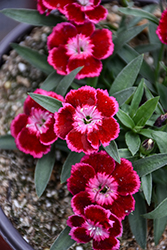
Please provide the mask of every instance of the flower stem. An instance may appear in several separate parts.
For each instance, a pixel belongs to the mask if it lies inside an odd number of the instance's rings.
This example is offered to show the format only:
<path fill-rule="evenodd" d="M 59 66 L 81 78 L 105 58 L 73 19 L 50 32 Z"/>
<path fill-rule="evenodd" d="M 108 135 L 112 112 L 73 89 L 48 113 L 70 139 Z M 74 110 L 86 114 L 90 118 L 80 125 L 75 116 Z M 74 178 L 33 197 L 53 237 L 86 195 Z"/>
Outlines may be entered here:
<path fill-rule="evenodd" d="M 157 66 L 155 72 L 155 84 L 158 80 L 159 76 L 160 71 L 159 73 L 160 65 L 160 61 L 162 60 L 164 49 L 164 44 L 161 44 L 161 47 L 159 55 L 158 60 Z"/>

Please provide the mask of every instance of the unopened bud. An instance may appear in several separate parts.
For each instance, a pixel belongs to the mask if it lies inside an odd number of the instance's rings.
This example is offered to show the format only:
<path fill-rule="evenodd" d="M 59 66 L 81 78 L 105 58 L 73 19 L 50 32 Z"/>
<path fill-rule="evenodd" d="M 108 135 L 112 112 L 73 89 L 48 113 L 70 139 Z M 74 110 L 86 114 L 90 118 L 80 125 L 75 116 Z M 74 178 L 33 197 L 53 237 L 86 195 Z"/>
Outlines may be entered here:
<path fill-rule="evenodd" d="M 161 127 L 163 124 L 167 119 L 167 113 L 165 113 L 165 114 L 158 117 L 154 124 L 154 126 L 159 127 Z"/>
<path fill-rule="evenodd" d="M 142 154 L 148 155 L 154 148 L 154 141 L 151 139 L 147 139 L 143 141 L 140 147 L 140 150 Z"/>

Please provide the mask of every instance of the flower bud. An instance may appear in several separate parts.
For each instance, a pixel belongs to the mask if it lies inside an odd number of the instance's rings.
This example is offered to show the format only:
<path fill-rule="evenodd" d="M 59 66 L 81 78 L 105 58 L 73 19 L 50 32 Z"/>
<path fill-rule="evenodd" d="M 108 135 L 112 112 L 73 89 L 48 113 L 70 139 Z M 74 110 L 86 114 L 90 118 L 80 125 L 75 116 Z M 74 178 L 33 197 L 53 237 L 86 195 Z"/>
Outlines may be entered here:
<path fill-rule="evenodd" d="M 148 155 L 154 148 L 154 141 L 151 139 L 147 139 L 143 141 L 140 147 L 140 152 L 145 155 Z"/>
<path fill-rule="evenodd" d="M 163 124 L 167 119 L 167 113 L 165 113 L 165 114 L 158 117 L 154 124 L 154 126 L 159 127 L 163 126 Z"/>

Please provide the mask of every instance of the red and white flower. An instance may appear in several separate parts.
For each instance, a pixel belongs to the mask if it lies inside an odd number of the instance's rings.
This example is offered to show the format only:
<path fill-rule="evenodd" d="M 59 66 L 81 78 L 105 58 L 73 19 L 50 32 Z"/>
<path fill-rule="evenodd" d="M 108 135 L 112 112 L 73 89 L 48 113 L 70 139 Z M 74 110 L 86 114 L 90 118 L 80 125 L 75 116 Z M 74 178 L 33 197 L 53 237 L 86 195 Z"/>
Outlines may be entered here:
<path fill-rule="evenodd" d="M 42 9 L 54 10 L 56 9 L 66 16 L 68 20 L 75 22 L 77 24 L 82 24 L 87 20 L 88 20 L 94 23 L 98 23 L 101 20 L 105 19 L 108 13 L 108 12 L 104 7 L 100 5 L 101 1 L 102 0 L 38 0 L 38 5 L 37 5 L 39 10 Z M 39 12 L 42 14 L 45 12 Z"/>
<path fill-rule="evenodd" d="M 78 214 L 83 214 L 85 206 L 92 204 L 97 204 L 104 207 L 104 208 L 108 209 L 119 218 L 122 219 L 131 212 L 134 208 L 135 202 L 132 194 L 136 193 L 139 190 L 140 184 L 139 176 L 137 174 L 133 169 L 131 162 L 123 158 L 121 159 L 121 163 L 119 164 L 104 151 L 99 152 L 91 155 L 87 155 L 82 158 L 80 162 L 72 166 L 71 175 L 67 182 L 67 186 L 69 191 L 74 195 L 71 202 L 72 206 L 74 212 Z"/>
<path fill-rule="evenodd" d="M 73 2 L 73 0 L 37 0 L 37 10 L 38 10 L 40 14 L 44 14 L 44 13 L 48 14 L 53 10 L 58 10 L 63 14 L 65 14 L 65 10 L 64 7 L 68 4 Z"/>
<path fill-rule="evenodd" d="M 119 125 L 113 117 L 118 110 L 118 104 L 114 97 L 108 95 L 108 92 L 105 90 L 97 89 L 97 90 L 92 87 L 88 86 L 84 86 L 76 90 L 72 90 L 66 95 L 64 104 L 55 115 L 55 132 L 61 139 L 66 140 L 68 146 L 70 150 L 78 152 L 83 152 L 87 154 L 93 153 L 98 151 L 100 145 L 106 146 L 109 145 L 110 141 L 116 139 L 119 133 Z"/>
<path fill-rule="evenodd" d="M 80 243 L 86 243 L 90 241 L 91 240 L 93 240 L 93 249 L 96 250 L 114 250 L 119 249 L 119 241 L 115 238 L 121 236 L 122 232 L 122 226 L 120 222 L 117 217 L 110 212 L 110 211 L 105 209 L 100 206 L 96 205 L 90 205 L 85 208 L 84 207 L 84 211 L 83 215 L 73 215 L 69 217 L 66 224 L 72 228 L 70 232 L 71 237 L 77 242 Z"/>
<path fill-rule="evenodd" d="M 58 138 L 54 131 L 54 125 L 55 121 L 54 114 L 48 111 L 35 102 L 29 95 L 24 102 L 24 113 L 17 115 L 11 124 L 11 133 L 15 140 L 18 149 L 22 151 L 27 154 L 31 154 L 35 158 L 41 158 L 42 156 L 50 151 L 51 145 Z M 63 97 L 53 92 L 48 92 L 42 89 L 38 89 L 33 93 L 49 96 L 57 99 L 61 101 L 65 101 Z"/>
<path fill-rule="evenodd" d="M 78 73 L 76 78 L 81 79 L 87 77 L 92 77 L 99 76 L 102 69 L 102 65 L 101 60 L 105 59 L 113 53 L 114 45 L 112 41 L 112 33 L 107 29 L 95 30 L 95 26 L 91 23 L 87 22 L 82 25 L 75 25 L 71 23 L 65 22 L 56 25 L 53 29 L 52 33 L 49 35 L 47 44 L 49 50 L 48 63 L 53 66 L 57 73 L 64 75 L 69 74 L 71 71 L 80 66 L 84 66 L 82 70 Z"/>
<path fill-rule="evenodd" d="M 100 5 L 101 0 L 75 0 L 65 6 L 65 15 L 68 19 L 69 20 L 74 22 L 77 24 L 82 24 L 86 21 L 84 20 L 88 20 L 94 23 L 97 23 L 102 20 L 105 19 L 108 13 L 107 9 Z"/>
<path fill-rule="evenodd" d="M 44 14 L 48 15 L 49 14 L 51 10 L 46 7 L 43 2 L 43 0 L 37 0 L 37 10 L 38 10 L 40 14 Z"/>
<path fill-rule="evenodd" d="M 161 16 L 158 27 L 157 26 L 156 34 L 157 34 L 159 38 L 162 43 L 167 44 L 167 9 L 165 10 L 164 10 Z"/>

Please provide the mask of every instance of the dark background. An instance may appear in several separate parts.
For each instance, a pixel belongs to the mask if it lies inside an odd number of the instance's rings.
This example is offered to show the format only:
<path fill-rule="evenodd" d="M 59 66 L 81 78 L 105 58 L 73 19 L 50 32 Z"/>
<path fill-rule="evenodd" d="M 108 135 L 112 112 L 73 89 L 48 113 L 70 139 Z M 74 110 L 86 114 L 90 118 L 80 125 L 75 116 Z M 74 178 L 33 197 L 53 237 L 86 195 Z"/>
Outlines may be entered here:
<path fill-rule="evenodd" d="M 1 10 L 5 8 L 23 8 L 36 9 L 36 0 L 0 0 L 0 10 Z M 12 30 L 20 23 L 18 22 L 17 22 L 10 18 L 5 16 L 4 14 L 0 13 L 0 41 Z"/>

